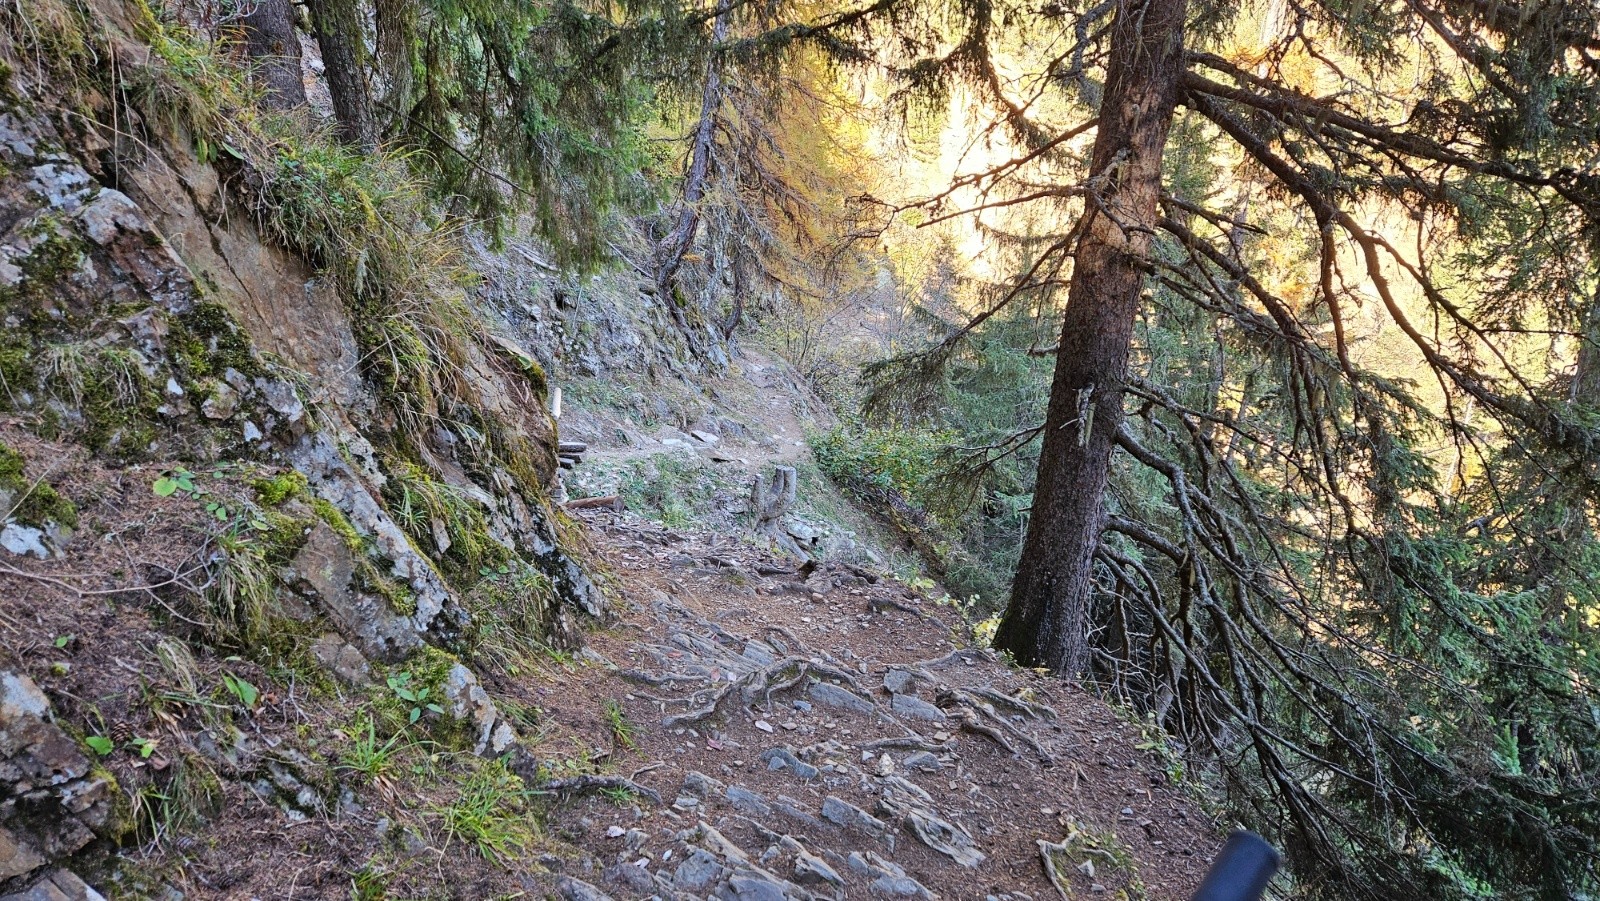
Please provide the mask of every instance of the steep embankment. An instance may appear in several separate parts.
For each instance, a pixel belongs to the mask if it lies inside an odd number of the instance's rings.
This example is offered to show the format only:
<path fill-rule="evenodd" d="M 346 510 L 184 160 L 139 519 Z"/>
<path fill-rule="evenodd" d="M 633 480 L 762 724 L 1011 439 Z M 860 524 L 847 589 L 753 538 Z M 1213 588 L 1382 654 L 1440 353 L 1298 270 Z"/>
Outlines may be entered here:
<path fill-rule="evenodd" d="M 431 225 L 424 198 L 391 163 L 352 155 L 296 120 L 260 118 L 235 67 L 178 24 L 159 22 L 143 3 L 29 3 L 0 13 L 0 377 L 0 691 L 0 896 L 74 883 L 73 870 L 120 897 L 160 896 L 166 884 L 217 897 L 251 874 L 233 867 L 210 879 L 188 876 L 195 848 L 301 849 L 285 825 L 328 818 L 358 802 L 339 773 L 354 769 L 393 789 L 374 757 L 404 734 L 442 757 L 412 788 L 448 811 L 485 780 L 521 784 L 511 769 L 531 720 L 485 693 L 477 675 L 531 647 L 575 648 L 583 620 L 606 616 L 605 598 L 563 548 L 563 522 L 547 501 L 557 465 L 541 370 L 529 351 L 491 332 L 455 278 L 469 253 Z M 345 885 L 365 865 L 355 844 L 319 845 Z"/>

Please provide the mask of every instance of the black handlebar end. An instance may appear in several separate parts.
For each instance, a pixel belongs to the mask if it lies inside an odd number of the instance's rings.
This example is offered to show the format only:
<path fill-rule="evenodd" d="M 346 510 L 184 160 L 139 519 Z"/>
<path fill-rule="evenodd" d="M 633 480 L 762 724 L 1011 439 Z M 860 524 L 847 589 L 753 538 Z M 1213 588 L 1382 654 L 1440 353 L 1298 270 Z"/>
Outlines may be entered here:
<path fill-rule="evenodd" d="M 1263 839 L 1254 833 L 1241 830 L 1231 834 L 1192 901 L 1258 901 L 1281 862 L 1280 855 Z"/>

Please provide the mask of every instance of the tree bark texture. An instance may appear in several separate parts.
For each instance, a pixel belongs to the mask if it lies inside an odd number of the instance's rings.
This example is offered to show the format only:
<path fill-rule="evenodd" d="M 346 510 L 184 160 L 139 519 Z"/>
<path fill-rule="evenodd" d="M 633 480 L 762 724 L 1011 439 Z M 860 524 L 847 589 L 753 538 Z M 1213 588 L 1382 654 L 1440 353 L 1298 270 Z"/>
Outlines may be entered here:
<path fill-rule="evenodd" d="M 376 146 L 376 131 L 362 63 L 366 53 L 359 12 L 353 0 L 307 0 L 322 57 L 335 115 L 338 134 L 341 140 L 364 151 L 372 151 Z"/>
<path fill-rule="evenodd" d="M 1087 666 L 1094 561 L 1103 520 L 1111 450 L 1123 422 L 1123 396 L 1132 335 L 1140 304 L 1147 258 L 1159 212 L 1163 150 L 1172 121 L 1182 69 L 1186 0 L 1120 0 L 1112 32 L 1108 76 L 1090 163 L 1088 187 L 1053 378 L 1031 518 L 1009 605 L 996 634 L 995 645 L 1012 653 L 1019 663 L 1079 676 Z"/>
<path fill-rule="evenodd" d="M 659 296 L 670 304 L 674 315 L 682 323 L 682 315 L 672 295 L 672 284 L 685 255 L 693 244 L 700 221 L 700 202 L 704 197 L 711 167 L 717 117 L 723 100 L 721 57 L 714 53 L 709 60 L 702 90 L 702 107 L 693 138 L 688 169 L 685 175 L 683 194 L 674 226 L 658 245 L 655 279 Z M 718 46 L 726 40 L 730 16 L 728 0 L 719 3 L 713 25 L 713 43 Z"/>
<path fill-rule="evenodd" d="M 293 11 L 289 0 L 258 0 L 252 11 L 240 20 L 247 52 L 254 64 L 256 76 L 264 88 L 263 100 L 272 109 L 286 110 L 303 108 L 308 104 L 302 77 L 300 45 L 294 30 Z"/>

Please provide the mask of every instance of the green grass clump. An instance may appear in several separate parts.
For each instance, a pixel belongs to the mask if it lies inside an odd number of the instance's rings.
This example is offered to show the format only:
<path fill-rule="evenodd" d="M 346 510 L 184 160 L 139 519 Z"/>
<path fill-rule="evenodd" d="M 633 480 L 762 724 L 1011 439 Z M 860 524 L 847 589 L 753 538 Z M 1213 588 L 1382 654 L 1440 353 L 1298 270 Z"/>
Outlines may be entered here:
<path fill-rule="evenodd" d="M 220 378 L 231 368 L 248 377 L 262 374 L 261 364 L 254 355 L 249 340 L 225 308 L 214 302 L 203 301 L 195 304 L 190 311 L 171 317 L 166 347 L 185 385 L 196 384 L 206 379 Z"/>
<path fill-rule="evenodd" d="M 397 757 L 410 744 L 404 741 L 404 730 L 394 732 L 387 739 L 379 738 L 373 718 L 364 715 L 357 723 L 348 729 L 346 734 L 350 742 L 349 747 L 340 753 L 337 769 L 355 773 L 368 783 L 378 782 L 386 778 L 398 764 Z"/>
<path fill-rule="evenodd" d="M 632 461 L 620 475 L 617 490 L 627 508 L 656 519 L 671 528 L 688 528 L 710 513 L 710 501 L 718 489 L 727 487 L 719 483 L 717 474 L 698 459 L 674 454 L 658 454 L 643 460 Z"/>
<path fill-rule="evenodd" d="M 515 559 L 487 572 L 464 598 L 471 616 L 471 625 L 467 645 L 476 663 L 496 668 L 509 675 L 516 676 L 531 668 L 547 651 L 543 641 L 548 632 L 550 611 L 555 605 L 554 588 L 549 577 L 520 559 Z"/>
<path fill-rule="evenodd" d="M 488 524 L 480 503 L 464 491 L 432 478 L 422 467 L 405 460 L 388 460 L 385 467 L 388 477 L 383 493 L 391 515 L 420 546 L 437 546 L 452 570 L 475 581 L 483 567 L 496 567 L 510 559 L 510 551 L 490 536 Z"/>
<path fill-rule="evenodd" d="M 483 764 L 467 778 L 457 799 L 449 805 L 432 811 L 443 827 L 446 848 L 455 841 L 465 842 L 486 860 L 505 862 L 528 850 L 540 835 L 540 828 L 532 813 L 530 802 L 534 795 L 515 774 L 511 773 L 503 761 L 491 761 Z"/>
<path fill-rule="evenodd" d="M 275 475 L 253 479 L 250 484 L 256 495 L 256 501 L 264 507 L 273 508 L 279 507 L 292 498 L 303 495 L 309 486 L 304 475 L 295 470 L 288 470 Z"/>
<path fill-rule="evenodd" d="M 928 510 L 936 506 L 927 491 L 942 473 L 940 455 L 957 439 L 953 433 L 924 431 L 905 428 L 840 427 L 812 436 L 810 444 L 820 468 L 838 483 L 858 492 L 894 490 Z"/>
<path fill-rule="evenodd" d="M 615 743 L 628 750 L 636 750 L 639 731 L 637 726 L 630 722 L 619 702 L 614 699 L 607 699 L 603 707 L 603 712 L 608 729 Z"/>

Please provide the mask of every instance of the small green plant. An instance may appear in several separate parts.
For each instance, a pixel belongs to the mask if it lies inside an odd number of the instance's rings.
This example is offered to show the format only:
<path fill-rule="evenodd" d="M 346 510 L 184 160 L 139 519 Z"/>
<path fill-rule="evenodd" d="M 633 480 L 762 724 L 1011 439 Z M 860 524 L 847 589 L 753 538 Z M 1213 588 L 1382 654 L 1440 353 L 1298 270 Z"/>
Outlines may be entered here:
<path fill-rule="evenodd" d="M 478 502 L 461 489 L 435 479 L 422 467 L 408 461 L 389 458 L 385 463 L 390 480 L 385 485 L 384 493 L 394 519 L 422 546 L 432 545 L 461 572 L 484 574 L 484 570 L 497 571 L 506 561 L 510 551 L 490 537 L 487 522 Z"/>
<path fill-rule="evenodd" d="M 626 787 L 617 786 L 601 788 L 599 793 L 610 802 L 619 807 L 627 807 L 633 805 L 637 799 L 635 794 Z"/>
<path fill-rule="evenodd" d="M 236 698 L 246 709 L 254 709 L 259 698 L 259 690 L 251 683 L 230 673 L 223 675 L 223 680 L 226 690 Z"/>
<path fill-rule="evenodd" d="M 553 587 L 548 576 L 521 560 L 513 559 L 497 566 L 481 568 L 479 581 L 466 596 L 472 615 L 473 630 L 469 643 L 479 663 L 515 676 L 532 667 L 544 650 L 538 639 L 547 632 L 547 623 L 553 599 Z"/>
<path fill-rule="evenodd" d="M 85 744 L 99 756 L 103 757 L 111 754 L 115 748 L 115 744 L 110 738 L 100 735 L 92 735 L 84 739 Z"/>
<path fill-rule="evenodd" d="M 158 740 L 141 737 L 135 737 L 129 741 L 128 746 L 138 754 L 141 759 L 148 759 L 153 755 L 159 744 Z"/>
<path fill-rule="evenodd" d="M 192 831 L 198 823 L 215 812 L 222 793 L 222 784 L 215 771 L 199 756 L 191 754 L 177 754 L 164 771 L 165 780 L 148 784 L 133 795 L 131 815 L 143 838 L 158 843 L 172 837 Z"/>
<path fill-rule="evenodd" d="M 340 755 L 341 760 L 338 769 L 356 772 L 373 782 L 380 780 L 392 770 L 396 755 L 402 747 L 403 732 L 397 732 L 384 741 L 378 739 L 374 722 L 369 716 L 347 734 L 352 742 L 348 751 Z"/>
<path fill-rule="evenodd" d="M 204 491 L 195 483 L 196 475 L 186 469 L 178 468 L 166 471 L 152 484 L 152 492 L 159 497 L 170 497 L 176 494 L 181 494 L 191 497 L 197 497 Z"/>
<path fill-rule="evenodd" d="M 387 676 L 387 685 L 399 699 L 411 705 L 408 714 L 408 723 L 417 723 L 425 709 L 438 715 L 443 713 L 443 708 L 435 702 L 430 701 L 431 691 L 429 687 L 417 684 L 414 675 L 407 670 Z"/>
<path fill-rule="evenodd" d="M 1125 887 L 1113 896 L 1128 901 L 1139 901 L 1147 897 L 1145 887 L 1138 875 L 1138 865 L 1132 853 L 1113 831 L 1093 828 L 1071 821 L 1067 826 L 1067 834 L 1059 843 L 1039 842 L 1047 876 L 1064 897 L 1073 897 L 1072 882 L 1075 875 L 1081 873 L 1091 876 L 1097 870 L 1123 874 L 1127 881 Z"/>
<path fill-rule="evenodd" d="M 637 750 L 637 727 L 628 721 L 621 705 L 614 699 L 608 699 L 604 704 L 604 716 L 614 742 L 630 751 Z"/>
<path fill-rule="evenodd" d="M 215 572 L 212 586 L 207 593 L 207 614 L 214 622 L 219 637 L 227 637 L 242 644 L 253 642 L 267 632 L 269 615 L 274 605 L 275 572 L 267 559 L 267 549 L 264 543 L 248 534 L 240 534 L 237 529 L 228 529 L 216 539 L 223 556 Z"/>
<path fill-rule="evenodd" d="M 75 640 L 75 636 L 71 634 L 67 634 L 56 637 L 53 642 L 53 646 L 57 649 L 64 649 Z"/>

